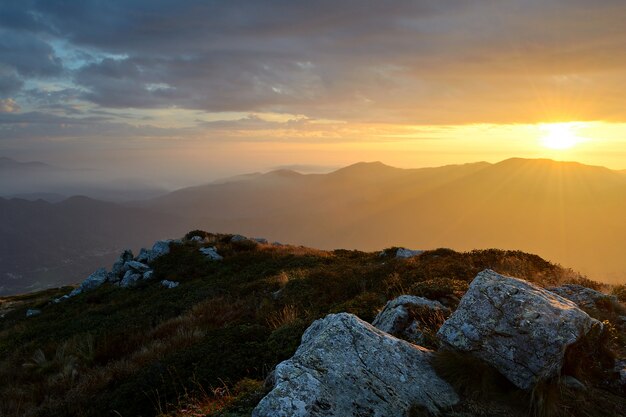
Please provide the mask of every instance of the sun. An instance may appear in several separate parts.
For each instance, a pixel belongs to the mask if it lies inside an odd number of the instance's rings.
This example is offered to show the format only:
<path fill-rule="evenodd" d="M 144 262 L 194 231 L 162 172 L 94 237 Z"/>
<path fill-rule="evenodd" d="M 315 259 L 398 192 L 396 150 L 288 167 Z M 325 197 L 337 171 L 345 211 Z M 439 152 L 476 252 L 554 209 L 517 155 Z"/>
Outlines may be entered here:
<path fill-rule="evenodd" d="M 580 127 L 577 123 L 551 123 L 549 124 L 541 124 L 540 129 L 545 132 L 541 139 L 541 143 L 544 147 L 555 150 L 568 150 L 584 140 L 576 134 Z"/>

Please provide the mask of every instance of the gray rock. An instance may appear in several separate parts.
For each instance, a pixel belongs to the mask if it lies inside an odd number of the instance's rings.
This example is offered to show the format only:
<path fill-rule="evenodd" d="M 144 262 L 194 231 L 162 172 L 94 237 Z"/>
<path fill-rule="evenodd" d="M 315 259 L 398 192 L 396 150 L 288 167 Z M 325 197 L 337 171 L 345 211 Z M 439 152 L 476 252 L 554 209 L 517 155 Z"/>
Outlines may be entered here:
<path fill-rule="evenodd" d="M 440 316 L 442 319 L 450 315 L 450 310 L 439 302 L 420 297 L 409 295 L 402 295 L 389 301 L 373 321 L 372 325 L 382 331 L 401 338 L 416 344 L 425 344 L 424 334 L 429 326 L 434 324 L 436 316 Z M 426 318 L 429 322 L 425 323 Z"/>
<path fill-rule="evenodd" d="M 223 258 L 222 256 L 218 254 L 217 249 L 214 247 L 209 247 L 205 248 L 201 248 L 198 250 L 208 258 L 212 260 L 222 260 Z"/>
<path fill-rule="evenodd" d="M 267 244 L 269 243 L 267 239 L 263 238 L 253 238 L 250 240 L 252 240 L 260 244 Z"/>
<path fill-rule="evenodd" d="M 141 248 L 140 251 L 139 255 L 136 257 L 136 261 L 143 263 L 147 263 L 150 261 L 151 255 L 151 251 L 145 248 Z"/>
<path fill-rule="evenodd" d="M 143 279 L 143 275 L 132 270 L 128 270 L 121 281 L 119 285 L 124 288 L 129 288 L 134 286 L 138 284 L 137 283 Z"/>
<path fill-rule="evenodd" d="M 204 242 L 205 239 L 203 237 L 199 236 L 193 236 L 190 240 L 190 241 L 198 243 L 200 243 Z"/>
<path fill-rule="evenodd" d="M 123 266 L 129 261 L 132 261 L 134 257 L 132 251 L 129 249 L 125 249 L 113 265 L 110 273 L 109 274 L 108 280 L 112 282 L 116 282 L 120 280 L 123 276 L 126 271 Z"/>
<path fill-rule="evenodd" d="M 406 416 L 413 405 L 422 406 L 434 414 L 457 403 L 458 398 L 452 387 L 435 373 L 430 364 L 432 352 L 384 333 L 350 314 L 342 313 L 329 315 L 323 319 L 315 321 L 304 333 L 301 344 L 292 358 L 281 363 L 275 369 L 272 388 L 268 395 L 262 399 L 252 413 L 252 417 L 309 417 L 320 416 L 331 417 L 364 416 L 373 417 Z"/>
<path fill-rule="evenodd" d="M 80 293 L 92 290 L 99 287 L 105 283 L 108 278 L 108 274 L 105 268 L 100 268 L 86 278 L 80 285 L 78 289 L 77 293 Z M 71 292 L 75 293 L 76 289 Z"/>
<path fill-rule="evenodd" d="M 33 317 L 41 314 L 41 310 L 37 309 L 28 309 L 26 312 L 26 317 Z"/>
<path fill-rule="evenodd" d="M 151 269 L 148 265 L 147 265 L 138 261 L 137 261 L 132 260 L 125 263 L 124 269 L 127 271 L 131 270 L 139 273 L 143 273 Z"/>
<path fill-rule="evenodd" d="M 152 270 L 148 270 L 143 273 L 142 278 L 144 280 L 149 280 L 153 278 L 154 276 L 154 271 Z"/>
<path fill-rule="evenodd" d="M 615 295 L 608 295 L 603 293 L 580 285 L 570 284 L 566 284 L 558 287 L 548 288 L 548 290 L 575 303 L 582 309 L 590 313 L 597 312 L 601 310 L 606 310 L 608 306 L 619 301 Z"/>
<path fill-rule="evenodd" d="M 519 388 L 530 389 L 539 381 L 559 375 L 567 348 L 594 329 L 601 330 L 603 325 L 580 309 L 572 302 L 526 281 L 501 275 L 491 270 L 485 270 L 478 274 L 463 297 L 457 309 L 439 330 L 437 335 L 445 346 L 462 352 L 466 352 L 489 363 Z"/>
<path fill-rule="evenodd" d="M 242 235 L 236 234 L 238 235 L 233 235 L 230 240 L 231 243 L 234 243 L 249 240 L 248 238 Z"/>
<path fill-rule="evenodd" d="M 169 289 L 171 289 L 175 288 L 179 286 L 179 282 L 166 280 L 162 280 L 164 281 L 161 281 L 161 285 Z"/>
<path fill-rule="evenodd" d="M 421 250 L 412 250 L 404 248 L 399 248 L 396 252 L 395 258 L 411 258 L 416 256 L 419 255 L 425 251 Z"/>
<path fill-rule="evenodd" d="M 179 240 L 161 240 L 156 242 L 155 242 L 151 250 L 152 254 L 150 261 L 152 261 L 160 257 L 170 253 L 171 248 L 171 244 L 181 243 Z"/>
<path fill-rule="evenodd" d="M 162 240 L 155 242 L 151 249 L 149 250 L 142 248 L 139 255 L 135 261 L 148 264 L 153 262 L 160 257 L 165 255 L 169 253 L 171 249 L 172 244 L 180 243 L 180 240 Z"/>

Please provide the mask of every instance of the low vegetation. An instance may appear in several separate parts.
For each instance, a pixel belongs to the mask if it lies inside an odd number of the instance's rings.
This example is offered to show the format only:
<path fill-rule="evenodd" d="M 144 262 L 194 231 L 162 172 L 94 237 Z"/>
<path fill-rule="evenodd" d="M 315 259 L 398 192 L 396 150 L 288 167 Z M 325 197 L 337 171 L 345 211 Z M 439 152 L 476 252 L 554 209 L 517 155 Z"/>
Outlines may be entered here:
<path fill-rule="evenodd" d="M 0 417 L 33 416 L 57 417 L 66 416 L 177 416 L 248 416 L 263 394 L 263 381 L 277 363 L 291 356 L 298 346 L 302 334 L 312 321 L 331 312 L 348 311 L 370 322 L 388 299 L 407 293 L 438 299 L 453 309 L 476 274 L 486 268 L 548 286 L 569 282 L 598 288 L 599 284 L 535 256 L 517 251 L 487 250 L 460 253 L 447 249 L 432 250 L 412 259 L 395 259 L 393 247 L 381 253 L 338 250 L 329 252 L 300 247 L 230 242 L 230 235 L 216 235 L 193 230 L 182 243 L 154 263 L 155 278 L 131 290 L 108 285 L 57 304 L 50 300 L 68 292 L 67 288 L 2 299 L 0 326 L 0 380 L 11 382 L 0 385 Z M 505 389 L 499 380 L 481 365 L 469 363 L 463 367 L 480 376 L 479 385 L 443 370 L 459 386 L 484 386 Z M 208 239 L 225 258 L 221 261 L 208 261 L 198 250 L 198 244 L 190 240 L 194 235 Z M 163 279 L 181 282 L 177 288 L 167 289 L 158 284 Z M 26 309 L 42 309 L 41 315 L 26 318 Z M 463 358 L 445 358 L 448 363 L 463 362 Z M 433 317 L 433 326 L 440 324 L 441 318 Z"/>

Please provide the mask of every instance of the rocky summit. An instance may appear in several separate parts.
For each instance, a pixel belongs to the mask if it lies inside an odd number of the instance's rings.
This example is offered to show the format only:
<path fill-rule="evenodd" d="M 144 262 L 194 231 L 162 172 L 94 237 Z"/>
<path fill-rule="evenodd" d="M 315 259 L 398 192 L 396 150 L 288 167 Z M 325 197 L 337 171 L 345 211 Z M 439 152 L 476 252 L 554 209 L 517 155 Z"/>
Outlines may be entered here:
<path fill-rule="evenodd" d="M 206 417 L 499 417 L 618 417 L 626 408 L 626 311 L 622 287 L 609 288 L 535 256 L 516 251 L 485 250 L 461 253 L 446 249 L 427 250 L 408 257 L 397 256 L 397 246 L 370 253 L 345 250 L 325 251 L 286 244 L 269 244 L 264 239 L 194 230 L 180 239 L 161 240 L 136 255 L 124 249 L 109 271 L 99 268 L 78 285 L 0 299 L 0 381 L 12 381 L 0 386 L 0 416 L 43 416 Z"/>

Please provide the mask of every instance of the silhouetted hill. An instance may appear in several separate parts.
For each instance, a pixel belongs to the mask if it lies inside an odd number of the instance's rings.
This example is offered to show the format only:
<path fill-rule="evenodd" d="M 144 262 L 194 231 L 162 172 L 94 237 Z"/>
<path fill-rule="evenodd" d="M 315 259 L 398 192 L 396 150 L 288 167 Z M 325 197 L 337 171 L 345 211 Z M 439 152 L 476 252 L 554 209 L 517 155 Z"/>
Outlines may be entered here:
<path fill-rule="evenodd" d="M 539 253 L 554 261 L 573 266 L 598 279 L 621 282 L 626 278 L 626 262 L 619 250 L 626 246 L 626 222 L 621 214 L 626 208 L 626 177 L 617 171 L 570 162 L 513 158 L 496 164 L 480 163 L 420 169 L 397 169 L 378 162 L 356 164 L 328 174 L 291 174 L 271 173 L 240 178 L 236 181 L 183 189 L 143 204 L 152 209 L 185 217 L 198 226 L 218 231 L 236 230 L 248 235 L 261 235 L 273 239 L 325 248 L 339 247 L 369 249 L 396 244 L 419 248 L 450 247 L 462 250 L 492 247 L 518 249 Z"/>
<path fill-rule="evenodd" d="M 96 268 L 113 260 L 120 250 L 128 245 L 133 248 L 149 244 L 157 238 L 170 235 L 186 228 L 183 222 L 173 216 L 153 213 L 148 210 L 124 207 L 83 197 L 73 197 L 54 204 L 42 200 L 32 201 L 0 198 L 0 272 L 0 294 L 21 292 L 79 281 Z"/>

